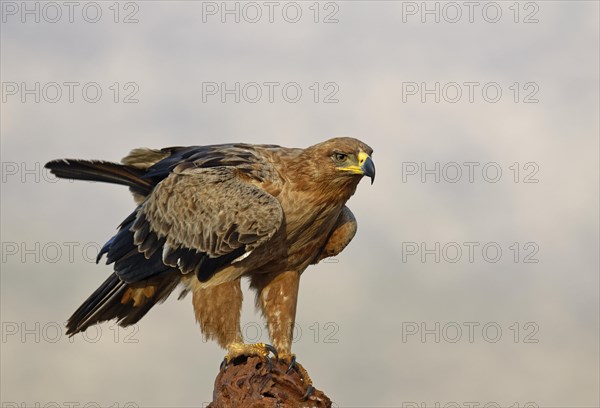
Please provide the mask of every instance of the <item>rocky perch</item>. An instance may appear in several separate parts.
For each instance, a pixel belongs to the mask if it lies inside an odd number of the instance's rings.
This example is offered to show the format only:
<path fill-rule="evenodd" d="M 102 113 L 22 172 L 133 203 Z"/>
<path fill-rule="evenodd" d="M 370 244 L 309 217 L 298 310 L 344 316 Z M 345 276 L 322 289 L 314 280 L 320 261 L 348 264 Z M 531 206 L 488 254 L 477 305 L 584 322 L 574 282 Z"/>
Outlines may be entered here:
<path fill-rule="evenodd" d="M 231 362 L 226 368 L 221 370 L 216 378 L 213 393 L 213 402 L 209 404 L 208 408 L 292 408 L 328 408 L 332 406 L 331 400 L 321 391 L 316 389 L 306 398 L 304 398 L 308 387 L 295 369 L 286 374 L 289 365 L 281 361 L 271 360 L 271 367 L 265 359 L 258 357 L 242 357 Z"/>

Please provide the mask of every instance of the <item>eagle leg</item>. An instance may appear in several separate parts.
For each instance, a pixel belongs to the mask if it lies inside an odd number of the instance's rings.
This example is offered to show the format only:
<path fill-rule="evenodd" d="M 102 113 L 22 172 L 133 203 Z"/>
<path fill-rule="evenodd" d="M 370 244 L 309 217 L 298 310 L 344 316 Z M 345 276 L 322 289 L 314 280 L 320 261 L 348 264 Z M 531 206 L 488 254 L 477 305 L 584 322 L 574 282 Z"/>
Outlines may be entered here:
<path fill-rule="evenodd" d="M 281 358 L 285 361 L 291 361 L 292 354 L 291 350 L 293 338 L 300 274 L 295 271 L 288 271 L 279 273 L 262 275 L 256 274 L 251 276 L 251 287 L 257 290 L 256 306 L 261 310 L 266 320 L 270 338 L 273 345 L 277 350 Z"/>
<path fill-rule="evenodd" d="M 305 400 L 315 391 L 310 377 L 302 365 L 296 362 L 296 357 L 291 351 L 298 293 L 300 274 L 295 271 L 287 271 L 281 273 L 269 275 L 252 275 L 251 280 L 251 287 L 257 290 L 256 304 L 266 318 L 271 340 L 278 351 L 280 360 L 290 363 L 286 372 L 287 374 L 293 369 L 299 374 L 302 380 L 308 387 L 304 395 Z"/>

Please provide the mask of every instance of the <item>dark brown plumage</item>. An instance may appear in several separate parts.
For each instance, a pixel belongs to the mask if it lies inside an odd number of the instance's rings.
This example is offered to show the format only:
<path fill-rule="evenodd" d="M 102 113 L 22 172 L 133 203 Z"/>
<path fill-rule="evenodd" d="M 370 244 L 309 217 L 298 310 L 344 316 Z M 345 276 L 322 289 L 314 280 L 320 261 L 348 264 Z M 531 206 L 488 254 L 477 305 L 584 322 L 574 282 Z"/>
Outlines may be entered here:
<path fill-rule="evenodd" d="M 118 233 L 105 244 L 98 257 L 106 256 L 108 264 L 113 264 L 114 272 L 83 304 L 67 322 L 68 334 L 72 335 L 100 322 L 116 319 L 124 326 L 136 323 L 156 304 L 164 301 L 180 283 L 183 287 L 182 297 L 192 291 L 195 314 L 206 337 L 215 339 L 228 350 L 228 359 L 244 354 L 265 354 L 269 351 L 259 345 L 244 345 L 240 330 L 241 277 L 248 276 L 257 294 L 257 304 L 266 318 L 271 339 L 281 358 L 291 359 L 291 345 L 300 276 L 308 266 L 342 251 L 356 233 L 356 220 L 344 203 L 352 196 L 362 176 L 375 177 L 375 169 L 371 159 L 372 149 L 357 139 L 337 138 L 303 149 L 285 148 L 280 146 L 237 144 L 166 148 L 161 150 L 135 149 L 119 164 L 99 161 L 57 160 L 45 165 L 58 177 L 109 182 L 129 186 L 138 207 L 120 224 Z"/>

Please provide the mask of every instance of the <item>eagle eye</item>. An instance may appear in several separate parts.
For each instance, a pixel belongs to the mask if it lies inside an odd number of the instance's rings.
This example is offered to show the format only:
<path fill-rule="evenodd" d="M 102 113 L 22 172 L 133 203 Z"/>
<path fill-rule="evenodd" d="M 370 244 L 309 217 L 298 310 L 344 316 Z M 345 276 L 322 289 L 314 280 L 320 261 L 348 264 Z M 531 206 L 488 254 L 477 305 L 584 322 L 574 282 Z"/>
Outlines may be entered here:
<path fill-rule="evenodd" d="M 333 156 L 336 161 L 341 162 L 345 161 L 348 157 L 348 155 L 343 153 L 334 153 L 334 155 Z"/>

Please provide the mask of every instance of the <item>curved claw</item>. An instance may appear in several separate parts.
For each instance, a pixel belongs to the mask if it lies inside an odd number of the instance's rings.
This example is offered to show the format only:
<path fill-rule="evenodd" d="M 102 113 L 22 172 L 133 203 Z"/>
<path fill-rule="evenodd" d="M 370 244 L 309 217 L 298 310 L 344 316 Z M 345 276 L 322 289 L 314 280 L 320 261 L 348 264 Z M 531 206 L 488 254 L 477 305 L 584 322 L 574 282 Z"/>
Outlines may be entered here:
<path fill-rule="evenodd" d="M 273 370 L 273 363 L 271 358 L 268 355 L 264 357 L 266 361 L 267 367 L 267 372 L 271 373 Z"/>
<path fill-rule="evenodd" d="M 277 351 L 275 347 L 269 344 L 264 344 L 264 348 L 269 352 L 273 354 L 275 358 L 275 361 L 278 362 L 279 360 L 279 356 Z M 269 356 L 268 354 L 264 356 L 268 366 L 268 369 L 267 367 L 268 372 L 272 372 L 273 370 L 273 364 L 272 360 Z"/>
<path fill-rule="evenodd" d="M 309 385 L 305 393 L 302 398 L 302 401 L 306 401 L 315 391 L 315 388 L 311 385 Z"/>
<path fill-rule="evenodd" d="M 227 358 L 224 358 L 220 365 L 220 371 L 226 371 L 228 366 L 228 363 Z"/>
<path fill-rule="evenodd" d="M 296 364 L 296 356 L 294 355 L 293 354 L 289 365 L 286 371 L 286 374 L 290 374 L 288 373 L 293 369 Z"/>
<path fill-rule="evenodd" d="M 300 376 L 302 380 L 307 386 L 307 388 L 302 398 L 302 401 L 306 401 L 315 391 L 315 389 L 312 385 L 312 381 L 305 368 L 301 364 L 297 362 L 296 355 L 292 354 L 290 359 L 290 363 L 286 371 L 286 375 L 290 373 L 290 371 L 295 370 Z"/>
<path fill-rule="evenodd" d="M 279 361 L 279 357 L 278 352 L 275 347 L 271 346 L 273 345 L 265 344 L 265 348 L 272 353 L 275 357 L 275 361 L 277 362 Z M 267 356 L 266 356 L 269 361 L 270 361 L 269 357 Z"/>
<path fill-rule="evenodd" d="M 308 386 L 302 397 L 302 401 L 306 401 L 315 391 L 315 387 L 312 386 L 312 381 L 308 375 L 306 369 L 296 362 L 296 355 L 292 353 L 292 356 L 290 360 L 290 364 L 285 372 L 287 374 L 291 373 L 289 372 L 295 369 L 302 379 Z"/>

